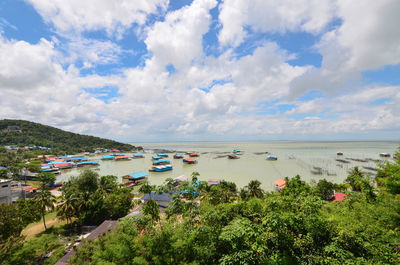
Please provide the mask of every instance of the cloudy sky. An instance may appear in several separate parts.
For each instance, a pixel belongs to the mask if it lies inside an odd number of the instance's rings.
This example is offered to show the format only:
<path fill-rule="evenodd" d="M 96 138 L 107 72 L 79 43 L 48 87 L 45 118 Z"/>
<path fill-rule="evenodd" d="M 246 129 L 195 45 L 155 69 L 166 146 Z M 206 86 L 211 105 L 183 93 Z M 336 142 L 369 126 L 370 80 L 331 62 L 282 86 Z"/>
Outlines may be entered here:
<path fill-rule="evenodd" d="M 0 8 L 0 118 L 23 119 L 43 123 L 67 130 L 125 141 L 214 140 L 303 140 L 400 139 L 400 0 L 299 0 L 295 1 L 287 0 L 145 0 L 1 0 Z"/>

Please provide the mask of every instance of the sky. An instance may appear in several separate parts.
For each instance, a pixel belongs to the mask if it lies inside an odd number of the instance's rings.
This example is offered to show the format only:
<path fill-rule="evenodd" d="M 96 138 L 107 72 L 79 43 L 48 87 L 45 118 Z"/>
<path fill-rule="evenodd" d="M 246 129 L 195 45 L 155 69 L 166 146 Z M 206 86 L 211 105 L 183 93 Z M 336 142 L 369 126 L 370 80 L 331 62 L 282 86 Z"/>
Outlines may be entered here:
<path fill-rule="evenodd" d="M 400 0 L 296 0 L 193 0 L 112 0 L 1 0 L 0 7 L 0 119 L 23 119 L 41 123 L 74 132 L 109 138 L 126 142 L 153 141 L 236 141 L 283 140 L 400 140 Z"/>

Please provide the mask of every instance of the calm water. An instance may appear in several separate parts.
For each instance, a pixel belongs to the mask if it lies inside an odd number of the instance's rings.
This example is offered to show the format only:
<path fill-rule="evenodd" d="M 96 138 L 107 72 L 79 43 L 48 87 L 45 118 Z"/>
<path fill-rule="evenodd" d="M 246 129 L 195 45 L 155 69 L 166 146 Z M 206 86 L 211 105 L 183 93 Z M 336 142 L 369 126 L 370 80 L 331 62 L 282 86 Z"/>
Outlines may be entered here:
<path fill-rule="evenodd" d="M 184 165 L 181 159 L 173 159 L 173 154 L 169 154 L 169 158 L 174 166 L 173 171 L 159 173 L 150 171 L 149 180 L 152 184 L 161 184 L 166 178 L 184 175 L 190 176 L 192 172 L 196 171 L 200 173 L 200 179 L 205 180 L 212 178 L 218 178 L 233 181 L 240 187 L 244 186 L 251 180 L 255 179 L 261 181 L 265 189 L 272 190 L 274 180 L 287 176 L 291 177 L 299 174 L 304 179 L 309 182 L 313 180 L 317 181 L 324 178 L 334 182 L 341 183 L 347 176 L 348 170 L 355 166 L 375 167 L 375 162 L 358 162 L 352 161 L 348 165 L 336 161 L 337 158 L 380 159 L 379 154 L 383 152 L 393 154 L 400 142 L 381 142 L 242 142 L 238 143 L 220 142 L 183 142 L 155 143 L 132 143 L 137 146 L 145 147 L 145 159 L 133 159 L 129 161 L 100 161 L 100 168 L 97 172 L 101 175 L 115 175 L 119 177 L 139 171 L 147 171 L 152 165 L 151 157 L 153 153 L 152 149 L 157 148 L 180 151 L 192 151 L 199 152 L 198 163 L 193 165 Z M 57 179 L 61 181 L 67 180 L 71 176 L 78 175 L 84 168 L 75 168 L 63 172 Z M 233 150 L 238 148 L 243 152 L 239 159 L 215 158 Z M 278 161 L 266 161 L 266 154 L 258 155 L 257 152 L 268 152 L 278 156 Z M 311 173 L 316 170 L 314 167 L 322 168 L 322 174 Z M 345 153 L 341 158 L 335 154 L 339 151 Z M 89 156 L 93 160 L 98 160 L 102 156 Z M 365 169 L 365 172 L 375 173 Z"/>

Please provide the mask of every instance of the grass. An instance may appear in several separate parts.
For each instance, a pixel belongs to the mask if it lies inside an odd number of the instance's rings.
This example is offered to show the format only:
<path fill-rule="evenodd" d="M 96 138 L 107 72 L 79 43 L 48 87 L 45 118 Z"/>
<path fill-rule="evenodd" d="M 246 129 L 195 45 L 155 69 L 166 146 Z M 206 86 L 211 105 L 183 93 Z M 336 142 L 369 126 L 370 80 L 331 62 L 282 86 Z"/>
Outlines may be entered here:
<path fill-rule="evenodd" d="M 30 239 L 36 235 L 45 231 L 43 223 L 43 222 L 42 218 L 41 220 L 35 223 L 32 223 L 27 226 L 22 232 L 22 234 L 26 236 L 26 240 Z M 51 211 L 53 212 L 49 212 L 45 215 L 46 225 L 48 229 L 52 227 L 58 227 L 62 225 L 66 224 L 66 220 L 60 220 L 56 215 L 56 211 Z"/>

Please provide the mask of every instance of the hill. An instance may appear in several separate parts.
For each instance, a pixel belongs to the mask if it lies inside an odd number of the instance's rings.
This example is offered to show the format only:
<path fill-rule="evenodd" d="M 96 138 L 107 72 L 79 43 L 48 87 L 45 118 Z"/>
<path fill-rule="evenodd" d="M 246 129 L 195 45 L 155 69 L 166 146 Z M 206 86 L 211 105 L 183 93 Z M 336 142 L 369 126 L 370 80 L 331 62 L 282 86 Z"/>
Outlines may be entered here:
<path fill-rule="evenodd" d="M 118 142 L 112 140 L 69 132 L 53 127 L 28 121 L 20 120 L 6 120 L 0 120 L 0 145 L 34 146 L 53 147 L 54 150 L 63 151 L 71 153 L 85 151 L 92 151 L 96 148 L 118 149 L 122 151 L 129 151 L 136 148 L 135 146 Z"/>

